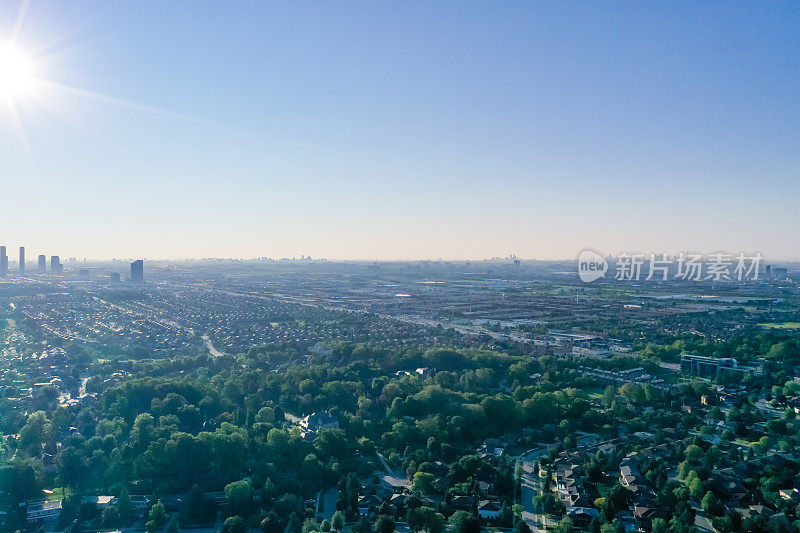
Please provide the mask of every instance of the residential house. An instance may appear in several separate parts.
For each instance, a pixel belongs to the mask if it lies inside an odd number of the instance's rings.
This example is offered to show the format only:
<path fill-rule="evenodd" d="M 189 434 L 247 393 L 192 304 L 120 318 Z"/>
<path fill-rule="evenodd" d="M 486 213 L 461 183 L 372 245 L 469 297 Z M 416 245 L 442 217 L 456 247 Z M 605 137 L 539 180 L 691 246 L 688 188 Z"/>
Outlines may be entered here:
<path fill-rule="evenodd" d="M 375 495 L 367 495 L 365 496 L 360 496 L 358 499 L 358 507 L 359 515 L 363 517 L 368 517 L 372 511 L 382 504 L 382 500 Z"/>
<path fill-rule="evenodd" d="M 451 498 L 450 506 L 455 510 L 461 510 L 469 512 L 473 512 L 475 508 L 475 499 L 470 496 L 458 495 Z"/>
<path fill-rule="evenodd" d="M 599 519 L 600 515 L 598 509 L 587 507 L 580 507 L 568 506 L 566 509 L 566 516 L 571 519 L 575 528 L 582 530 L 588 529 L 593 519 Z"/>
<path fill-rule="evenodd" d="M 326 410 L 322 412 L 315 412 L 303 418 L 300 423 L 303 437 L 310 440 L 315 437 L 317 432 L 323 429 L 335 429 L 339 427 L 339 420 Z"/>
<path fill-rule="evenodd" d="M 62 509 L 62 503 L 61 499 L 56 501 L 49 501 L 33 502 L 29 503 L 27 510 L 27 520 L 30 524 L 41 520 L 46 521 L 57 520 L 60 516 Z"/>
<path fill-rule="evenodd" d="M 500 518 L 502 511 L 502 505 L 497 500 L 480 500 L 477 511 L 480 518 L 486 520 L 494 520 Z"/>
<path fill-rule="evenodd" d="M 572 507 L 588 507 L 590 502 L 584 489 L 583 482 L 584 477 L 583 473 L 583 469 L 579 464 L 557 466 L 554 474 L 555 480 L 555 489 L 565 506 Z"/>
<path fill-rule="evenodd" d="M 99 510 L 105 510 L 118 500 L 116 497 L 111 495 L 91 495 L 89 496 L 84 496 L 81 501 L 82 504 L 92 504 L 96 505 Z"/>

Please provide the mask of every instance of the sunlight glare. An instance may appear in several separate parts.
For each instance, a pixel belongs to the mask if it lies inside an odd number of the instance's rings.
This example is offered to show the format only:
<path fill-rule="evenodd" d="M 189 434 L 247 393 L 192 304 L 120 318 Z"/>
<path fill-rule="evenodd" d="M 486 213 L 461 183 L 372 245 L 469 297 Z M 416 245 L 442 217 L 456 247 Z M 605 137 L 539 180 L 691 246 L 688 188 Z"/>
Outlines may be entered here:
<path fill-rule="evenodd" d="M 0 98 L 10 99 L 27 96 L 34 90 L 36 83 L 36 79 L 33 74 L 31 61 L 23 52 L 15 48 L 9 46 L 0 48 Z"/>

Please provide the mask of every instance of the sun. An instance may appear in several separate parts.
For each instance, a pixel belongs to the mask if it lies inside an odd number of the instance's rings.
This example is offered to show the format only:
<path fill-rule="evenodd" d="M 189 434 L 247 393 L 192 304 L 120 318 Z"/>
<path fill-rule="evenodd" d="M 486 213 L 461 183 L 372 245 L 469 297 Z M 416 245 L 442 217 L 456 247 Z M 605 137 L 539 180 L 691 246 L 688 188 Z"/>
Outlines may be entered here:
<path fill-rule="evenodd" d="M 30 95 L 33 91 L 36 85 L 36 79 L 33 72 L 32 63 L 28 56 L 22 51 L 14 47 L 8 46 L 0 47 L 0 98 L 13 99 Z"/>

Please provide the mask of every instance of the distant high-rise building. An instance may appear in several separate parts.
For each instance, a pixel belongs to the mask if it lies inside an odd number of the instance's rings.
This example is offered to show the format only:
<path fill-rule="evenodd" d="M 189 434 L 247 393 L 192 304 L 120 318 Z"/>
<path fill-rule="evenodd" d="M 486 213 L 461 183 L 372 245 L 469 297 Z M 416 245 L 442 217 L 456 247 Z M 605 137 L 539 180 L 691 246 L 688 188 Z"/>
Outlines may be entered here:
<path fill-rule="evenodd" d="M 8 258 L 6 254 L 6 246 L 0 246 L 0 276 L 6 275 L 8 271 Z"/>
<path fill-rule="evenodd" d="M 19 250 L 19 269 L 20 273 L 24 273 L 25 271 L 25 247 L 20 245 Z"/>
<path fill-rule="evenodd" d="M 133 282 L 140 283 L 144 281 L 143 270 L 143 260 L 136 260 L 130 264 L 131 270 L 131 281 Z"/>
<path fill-rule="evenodd" d="M 63 266 L 60 260 L 60 256 L 51 256 L 51 272 L 54 274 L 63 274 Z"/>
<path fill-rule="evenodd" d="M 46 271 L 46 264 L 47 262 L 46 257 L 43 253 L 38 256 L 38 269 L 39 273 L 45 273 Z"/>

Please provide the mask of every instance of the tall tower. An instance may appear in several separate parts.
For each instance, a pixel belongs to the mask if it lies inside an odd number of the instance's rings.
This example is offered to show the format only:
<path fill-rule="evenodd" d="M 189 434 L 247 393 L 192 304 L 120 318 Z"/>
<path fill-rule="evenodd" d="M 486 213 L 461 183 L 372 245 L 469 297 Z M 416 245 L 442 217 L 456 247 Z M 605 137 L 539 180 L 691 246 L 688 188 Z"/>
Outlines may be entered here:
<path fill-rule="evenodd" d="M 20 245 L 19 250 L 19 272 L 24 274 L 25 270 L 25 247 Z"/>
<path fill-rule="evenodd" d="M 45 273 L 46 271 L 46 264 L 47 262 L 46 257 L 43 253 L 38 256 L 38 269 L 39 273 Z"/>
<path fill-rule="evenodd" d="M 59 274 L 63 273 L 63 266 L 60 261 L 60 256 L 51 256 L 51 270 L 52 274 Z"/>
<path fill-rule="evenodd" d="M 131 270 L 131 281 L 137 283 L 141 283 L 144 281 L 143 272 L 143 260 L 136 260 L 130 264 Z"/>
<path fill-rule="evenodd" d="M 0 246 L 0 276 L 5 276 L 8 271 L 8 258 L 6 254 L 6 246 Z"/>

